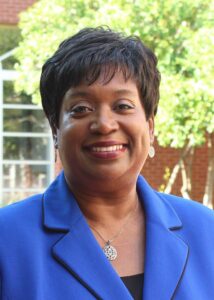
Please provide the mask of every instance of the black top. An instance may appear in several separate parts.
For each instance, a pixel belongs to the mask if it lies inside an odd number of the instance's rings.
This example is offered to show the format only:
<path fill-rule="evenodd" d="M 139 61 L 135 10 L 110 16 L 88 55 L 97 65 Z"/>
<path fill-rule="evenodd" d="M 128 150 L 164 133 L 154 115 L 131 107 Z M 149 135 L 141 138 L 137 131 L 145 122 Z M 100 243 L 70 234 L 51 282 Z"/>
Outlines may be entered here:
<path fill-rule="evenodd" d="M 121 279 L 129 291 L 131 295 L 132 295 L 134 300 L 142 300 L 143 284 L 143 272 L 142 274 L 138 274 L 130 276 L 121 277 Z"/>

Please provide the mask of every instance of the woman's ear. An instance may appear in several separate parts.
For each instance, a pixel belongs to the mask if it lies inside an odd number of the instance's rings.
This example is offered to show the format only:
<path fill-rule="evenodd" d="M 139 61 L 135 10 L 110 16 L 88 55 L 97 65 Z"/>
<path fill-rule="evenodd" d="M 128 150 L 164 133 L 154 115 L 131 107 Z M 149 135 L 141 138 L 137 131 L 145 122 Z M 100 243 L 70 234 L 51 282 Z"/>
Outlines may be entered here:
<path fill-rule="evenodd" d="M 57 135 L 53 135 L 54 146 L 56 150 L 57 148 L 58 150 L 58 142 Z"/>
<path fill-rule="evenodd" d="M 51 127 L 53 139 L 55 149 L 59 148 L 58 147 L 58 142 L 57 133 L 57 129 L 54 125 L 53 127 Z"/>
<path fill-rule="evenodd" d="M 150 145 L 148 153 L 148 155 L 151 159 L 152 158 L 155 156 L 155 149 L 153 145 L 154 141 L 154 116 L 151 116 L 148 121 L 149 127 L 149 133 L 150 141 Z"/>
<path fill-rule="evenodd" d="M 148 120 L 149 128 L 150 142 L 151 146 L 153 144 L 154 140 L 154 116 L 151 116 Z"/>

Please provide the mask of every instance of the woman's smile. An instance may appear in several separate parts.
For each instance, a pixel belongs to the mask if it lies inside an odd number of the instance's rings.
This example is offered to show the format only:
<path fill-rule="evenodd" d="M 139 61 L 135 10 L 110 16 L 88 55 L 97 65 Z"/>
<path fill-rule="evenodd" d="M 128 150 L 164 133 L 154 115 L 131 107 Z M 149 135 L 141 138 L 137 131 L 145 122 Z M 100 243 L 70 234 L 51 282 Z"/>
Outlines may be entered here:
<path fill-rule="evenodd" d="M 127 144 L 119 143 L 121 142 L 111 141 L 101 141 L 103 142 L 99 142 L 88 145 L 83 148 L 88 152 L 88 154 L 95 158 L 108 160 L 120 158 L 127 149 Z"/>

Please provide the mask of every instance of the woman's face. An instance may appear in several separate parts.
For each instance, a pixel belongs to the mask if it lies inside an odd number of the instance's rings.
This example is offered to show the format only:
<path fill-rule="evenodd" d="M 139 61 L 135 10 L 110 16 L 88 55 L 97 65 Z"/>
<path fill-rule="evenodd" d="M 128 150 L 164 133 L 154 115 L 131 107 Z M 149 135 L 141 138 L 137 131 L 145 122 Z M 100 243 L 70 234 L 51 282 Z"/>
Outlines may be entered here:
<path fill-rule="evenodd" d="M 146 120 L 144 109 L 140 100 L 138 89 L 135 82 L 132 80 L 125 81 L 122 73 L 118 72 L 109 83 L 103 84 L 102 76 L 94 83 L 90 85 L 81 84 L 77 87 L 73 87 L 68 90 L 64 97 L 60 113 L 59 127 L 57 130 L 57 135 L 59 152 L 66 177 L 69 183 L 85 180 L 94 180 L 98 181 L 107 179 L 116 180 L 124 177 L 137 176 L 141 170 L 145 162 L 150 144 L 153 140 L 153 118 Z"/>

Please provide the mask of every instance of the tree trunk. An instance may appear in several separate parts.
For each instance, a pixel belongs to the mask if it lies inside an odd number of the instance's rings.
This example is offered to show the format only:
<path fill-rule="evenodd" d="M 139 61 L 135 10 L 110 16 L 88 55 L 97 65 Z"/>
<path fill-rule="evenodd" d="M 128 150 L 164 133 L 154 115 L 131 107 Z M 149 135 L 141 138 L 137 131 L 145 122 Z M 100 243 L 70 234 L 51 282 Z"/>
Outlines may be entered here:
<path fill-rule="evenodd" d="M 206 179 L 205 190 L 203 198 L 203 204 L 209 207 L 210 208 L 214 208 L 214 200 L 213 196 L 214 188 L 214 133 L 208 135 L 208 162 L 207 175 Z"/>
<path fill-rule="evenodd" d="M 192 165 L 193 161 L 194 149 L 192 146 L 187 156 L 183 159 L 182 158 L 181 167 L 182 182 L 181 193 L 183 197 L 189 199 L 191 198 L 192 186 Z"/>
<path fill-rule="evenodd" d="M 166 187 L 164 191 L 166 193 L 170 193 L 181 167 L 183 159 L 186 157 L 190 150 L 191 149 L 190 142 L 186 144 L 186 145 L 181 152 L 180 157 L 177 163 L 174 167 L 173 169 L 170 177 Z"/>

